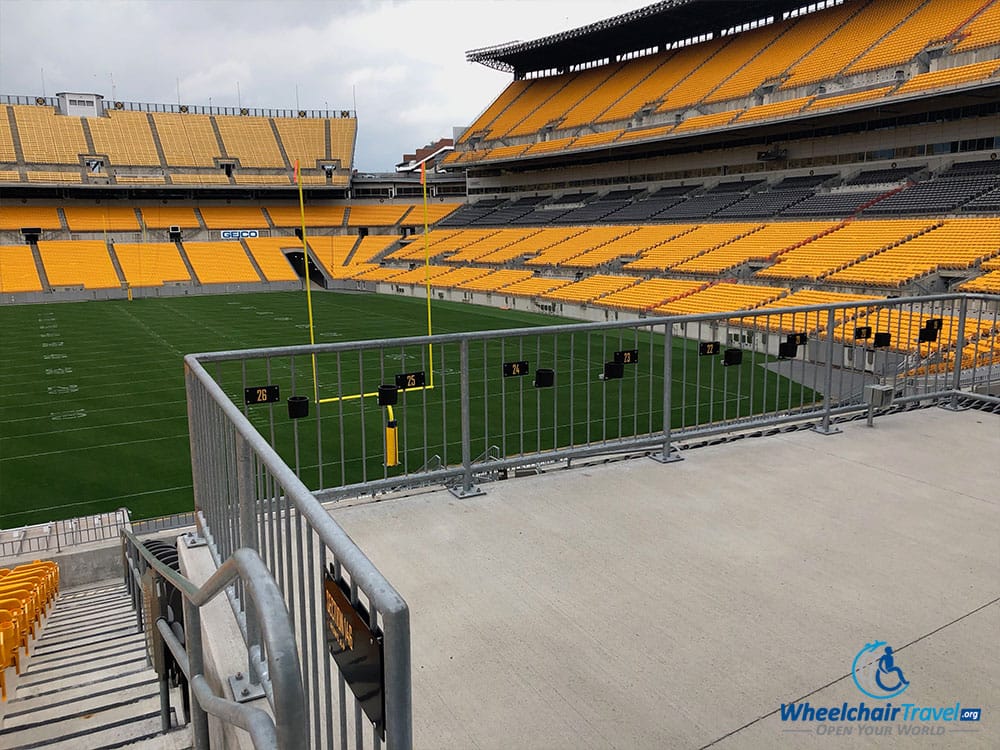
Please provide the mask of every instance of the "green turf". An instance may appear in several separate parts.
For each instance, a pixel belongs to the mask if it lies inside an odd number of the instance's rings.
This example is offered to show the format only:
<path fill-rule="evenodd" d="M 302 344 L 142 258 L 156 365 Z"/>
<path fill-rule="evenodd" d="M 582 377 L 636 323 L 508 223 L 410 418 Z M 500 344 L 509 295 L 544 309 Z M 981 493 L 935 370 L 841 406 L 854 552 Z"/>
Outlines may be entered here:
<path fill-rule="evenodd" d="M 7 527 L 127 507 L 136 519 L 191 510 L 191 477 L 182 358 L 185 353 L 308 343 L 303 293 L 260 294 L 0 307 L 0 526 Z M 662 428 L 662 338 L 643 334 L 577 334 L 573 337 L 531 336 L 473 343 L 469 353 L 473 459 L 495 445 L 508 455 L 652 432 Z M 371 398 L 328 403 L 320 406 L 322 446 L 317 445 L 316 406 L 308 420 L 290 423 L 282 405 L 248 407 L 250 418 L 269 437 L 289 464 L 295 464 L 294 430 L 298 428 L 299 469 L 309 487 L 327 487 L 415 470 L 438 457 L 451 464 L 461 461 L 459 350 L 456 344 L 434 349 L 434 388 L 407 392 L 397 408 L 403 466 L 390 470 L 384 466 L 383 431 L 385 415 Z M 672 424 L 676 427 L 811 404 L 814 394 L 748 360 L 739 368 L 723 368 L 719 357 L 698 357 L 694 342 L 678 342 L 673 351 Z M 425 303 L 417 298 L 314 293 L 317 343 L 417 335 L 426 333 Z M 356 395 L 409 370 L 432 373 L 427 348 L 410 345 L 385 353 L 322 355 L 317 358 L 319 398 Z M 279 384 L 283 399 L 294 391 L 313 396 L 309 356 L 213 366 L 209 370 L 240 405 L 244 385 Z M 434 333 L 523 327 L 562 322 L 550 316 L 437 301 L 434 306 Z M 531 388 L 531 378 L 501 378 L 500 362 L 528 359 L 531 369 L 550 366 L 557 371 L 557 387 L 548 391 Z M 640 365 L 627 368 L 625 379 L 606 383 L 596 379 L 602 363 L 619 349 L 639 349 Z"/>

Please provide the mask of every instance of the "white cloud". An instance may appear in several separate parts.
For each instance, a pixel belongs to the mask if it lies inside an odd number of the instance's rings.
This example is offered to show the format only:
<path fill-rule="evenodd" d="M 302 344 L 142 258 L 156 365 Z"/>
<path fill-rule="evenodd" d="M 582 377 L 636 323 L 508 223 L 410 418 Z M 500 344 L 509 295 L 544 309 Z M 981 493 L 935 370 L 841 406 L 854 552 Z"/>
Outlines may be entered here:
<path fill-rule="evenodd" d="M 133 101 L 176 102 L 178 85 L 185 104 L 237 106 L 237 81 L 242 106 L 273 108 L 353 109 L 356 95 L 359 125 L 356 165 L 364 171 L 390 170 L 404 153 L 470 123 L 509 83 L 510 75 L 465 62 L 465 50 L 517 40 L 528 40 L 565 30 L 649 4 L 635 0 L 189 0 L 109 2 L 105 0 L 0 0 L 0 94 L 40 95 L 44 68 L 45 92 L 84 90 Z"/>

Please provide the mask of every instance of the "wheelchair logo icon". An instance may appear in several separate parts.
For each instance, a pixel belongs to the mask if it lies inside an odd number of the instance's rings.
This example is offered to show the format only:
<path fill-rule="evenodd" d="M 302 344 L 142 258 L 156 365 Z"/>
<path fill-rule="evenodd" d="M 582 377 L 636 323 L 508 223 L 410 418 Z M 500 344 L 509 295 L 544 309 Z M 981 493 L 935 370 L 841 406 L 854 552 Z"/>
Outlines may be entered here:
<path fill-rule="evenodd" d="M 902 668 L 896 664 L 894 651 L 884 640 L 866 644 L 856 655 L 852 665 L 852 676 L 855 684 L 862 693 L 877 700 L 885 700 L 900 695 L 909 687 L 909 681 L 905 678 Z"/>

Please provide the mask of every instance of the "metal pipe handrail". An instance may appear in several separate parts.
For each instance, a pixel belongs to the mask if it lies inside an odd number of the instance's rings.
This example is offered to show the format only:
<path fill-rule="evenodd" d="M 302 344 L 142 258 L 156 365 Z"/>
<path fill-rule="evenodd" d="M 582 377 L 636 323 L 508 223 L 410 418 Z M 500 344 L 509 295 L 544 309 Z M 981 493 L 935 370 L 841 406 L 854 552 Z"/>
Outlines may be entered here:
<path fill-rule="evenodd" d="M 214 362 L 270 357 L 373 350 L 403 345 L 414 346 L 457 343 L 474 339 L 478 341 L 525 336 L 541 336 L 571 331 L 579 333 L 630 328 L 648 328 L 676 324 L 726 321 L 732 318 L 749 319 L 832 310 L 868 308 L 897 307 L 901 305 L 963 300 L 996 301 L 992 296 L 983 294 L 951 293 L 913 297 L 903 297 L 773 308 L 641 318 L 628 321 L 606 321 L 453 333 L 302 345 L 207 352 L 186 355 L 185 361 Z"/>
<path fill-rule="evenodd" d="M 254 550 L 243 548 L 237 550 L 200 586 L 159 560 L 128 529 L 122 529 L 123 544 L 136 551 L 157 574 L 169 582 L 183 595 L 185 603 L 199 609 L 212 600 L 231 583 L 238 578 L 256 606 L 260 621 L 268 672 L 267 676 L 272 685 L 274 721 L 264 715 L 272 726 L 271 734 L 260 729 L 260 711 L 214 695 L 208 685 L 191 674 L 190 660 L 177 639 L 163 638 L 191 684 L 193 693 L 202 709 L 223 720 L 257 734 L 254 747 L 306 747 L 309 742 L 303 731 L 307 725 L 303 686 L 293 625 L 280 590 L 263 561 Z M 202 639 L 186 638 L 187 645 Z M 156 628 L 163 634 L 163 629 L 158 623 Z M 257 738 L 266 744 L 257 744 Z"/>

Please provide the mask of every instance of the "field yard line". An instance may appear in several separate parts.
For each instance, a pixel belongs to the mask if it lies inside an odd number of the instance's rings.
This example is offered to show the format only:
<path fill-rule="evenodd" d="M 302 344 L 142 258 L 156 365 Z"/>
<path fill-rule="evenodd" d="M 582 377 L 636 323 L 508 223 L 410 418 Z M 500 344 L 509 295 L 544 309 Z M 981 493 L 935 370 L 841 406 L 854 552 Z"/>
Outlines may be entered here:
<path fill-rule="evenodd" d="M 241 339 L 229 331 L 218 329 L 213 326 L 208 325 L 205 321 L 199 321 L 184 313 L 172 305 L 164 305 L 168 312 L 178 317 L 183 319 L 193 326 L 197 330 L 203 329 L 211 331 L 221 338 L 238 341 Z M 181 352 L 176 349 L 171 347 L 175 353 L 182 357 Z"/>
<path fill-rule="evenodd" d="M 35 437 L 45 435 L 45 436 L 90 430 L 101 430 L 111 428 L 117 428 L 125 426 L 148 424 L 156 422 L 187 419 L 187 414 L 159 418 L 126 422 L 117 422 L 110 424 L 89 425 L 91 426 L 57 430 L 41 431 L 17 435 L 7 434 L 0 435 L 0 441 L 11 439 L 18 439 Z M 47 417 L 39 417 L 36 419 L 44 419 Z M 89 412 L 88 415 L 93 414 L 95 412 Z M 130 409 L 134 407 L 129 406 Z"/>
<path fill-rule="evenodd" d="M 0 420 L 0 425 L 6 425 L 24 422 L 29 422 L 44 419 L 52 420 L 50 414 L 12 419 Z M 108 412 L 124 410 L 133 410 L 137 407 L 133 404 L 124 404 L 120 406 L 92 410 L 88 410 L 88 416 Z M 186 400 L 179 400 L 175 401 L 159 401 L 156 406 L 166 406 L 176 404 L 186 403 Z M 113 427 L 118 423 L 110 423 L 102 426 L 109 428 Z M 54 408 L 56 404 L 50 404 L 50 408 Z"/>
<path fill-rule="evenodd" d="M 97 444 L 60 450 L 18 455 L 9 455 L 0 457 L 0 463 L 9 461 L 53 455 L 57 455 L 104 448 L 117 447 L 184 438 L 189 438 L 188 432 L 178 435 L 172 435 L 138 440 L 126 441 L 115 443 Z"/>
<path fill-rule="evenodd" d="M 119 309 L 136 324 L 148 332 L 152 338 L 157 340 L 173 352 L 176 356 L 183 356 L 179 350 L 167 341 L 158 333 L 147 325 L 145 322 L 138 318 L 128 310 L 127 306 L 120 306 Z"/>

